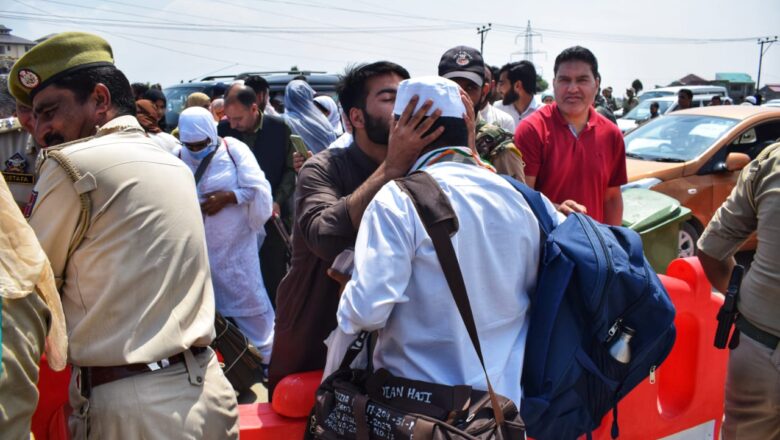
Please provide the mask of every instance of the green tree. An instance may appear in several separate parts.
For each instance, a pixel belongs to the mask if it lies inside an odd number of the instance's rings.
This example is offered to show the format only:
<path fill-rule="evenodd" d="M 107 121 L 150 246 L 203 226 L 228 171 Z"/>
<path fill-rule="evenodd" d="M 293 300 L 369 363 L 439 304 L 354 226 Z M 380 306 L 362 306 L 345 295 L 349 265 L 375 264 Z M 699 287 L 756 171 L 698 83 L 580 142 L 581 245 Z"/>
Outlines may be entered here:
<path fill-rule="evenodd" d="M 537 74 L 536 81 L 536 85 L 537 93 L 539 93 L 543 92 L 548 89 L 549 85 L 547 81 L 543 79 L 540 75 Z"/>
<path fill-rule="evenodd" d="M 635 79 L 632 83 L 632 88 L 634 88 L 637 95 L 639 94 L 639 92 L 643 90 L 643 86 L 642 82 L 638 79 Z"/>

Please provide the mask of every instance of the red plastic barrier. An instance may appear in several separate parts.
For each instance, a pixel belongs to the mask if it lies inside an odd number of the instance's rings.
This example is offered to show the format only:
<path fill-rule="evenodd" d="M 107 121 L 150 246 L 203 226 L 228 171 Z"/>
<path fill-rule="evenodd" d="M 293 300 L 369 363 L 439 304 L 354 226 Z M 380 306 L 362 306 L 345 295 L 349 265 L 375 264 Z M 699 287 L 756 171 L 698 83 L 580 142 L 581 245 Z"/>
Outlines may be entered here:
<path fill-rule="evenodd" d="M 281 380 L 274 390 L 272 404 L 267 403 L 239 405 L 239 422 L 242 439 L 274 439 L 301 438 L 304 434 L 307 418 L 314 404 L 314 398 L 315 392 L 322 379 L 322 371 L 312 371 L 290 375 Z"/>
<path fill-rule="evenodd" d="M 239 415 L 240 437 L 243 440 L 267 440 L 290 439 L 299 439 L 303 437 L 305 429 L 307 418 L 289 418 L 281 416 L 274 411 L 269 403 L 263 403 L 259 404 L 249 404 L 239 405 Z"/>
<path fill-rule="evenodd" d="M 723 415 L 724 389 L 728 351 L 714 348 L 713 343 L 717 323 L 716 318 L 717 312 L 723 301 L 723 296 L 713 291 L 697 258 L 672 260 L 665 275 L 659 275 L 677 310 L 675 321 L 677 338 L 672 352 L 655 374 L 655 384 L 647 379 L 618 404 L 618 419 L 621 439 L 659 439 L 686 431 L 698 438 L 717 438 Z M 594 434 L 595 439 L 609 439 L 612 416 L 610 412 L 604 419 L 600 428 Z"/>
<path fill-rule="evenodd" d="M 272 408 L 279 414 L 287 417 L 298 418 L 308 416 L 315 402 L 315 393 L 322 379 L 323 371 L 320 370 L 290 375 L 282 379 L 275 388 L 272 401 Z"/>
<path fill-rule="evenodd" d="M 39 378 L 37 386 L 39 391 L 39 403 L 32 418 L 31 429 L 37 440 L 68 440 L 67 425 L 67 416 L 69 412 L 68 397 L 68 389 L 71 371 L 70 364 L 62 372 L 56 372 L 49 368 L 45 355 L 43 355 L 40 364 Z"/>

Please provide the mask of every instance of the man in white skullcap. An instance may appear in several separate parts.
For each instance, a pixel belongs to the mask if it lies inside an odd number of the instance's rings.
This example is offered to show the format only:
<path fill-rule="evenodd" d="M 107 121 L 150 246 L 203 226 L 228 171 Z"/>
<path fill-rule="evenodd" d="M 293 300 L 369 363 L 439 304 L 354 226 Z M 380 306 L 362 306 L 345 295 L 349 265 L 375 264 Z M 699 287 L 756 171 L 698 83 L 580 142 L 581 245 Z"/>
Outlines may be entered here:
<path fill-rule="evenodd" d="M 456 82 L 440 77 L 421 77 L 400 82 L 393 115 L 401 121 L 410 118 L 409 111 L 402 111 L 416 94 L 420 103 L 430 100 L 442 112 L 434 127 L 444 126 L 443 134 L 424 148 L 409 172 L 422 170 L 430 174 L 442 188 L 458 217 L 459 229 L 451 238 L 463 275 L 490 379 L 496 392 L 509 398 L 519 405 L 521 396 L 520 382 L 527 329 L 526 315 L 530 292 L 535 288 L 540 242 L 538 222 L 522 196 L 467 146 L 467 129 L 463 116 L 465 111 Z M 448 385 L 467 384 L 479 389 L 487 389 L 486 381 L 428 235 L 409 196 L 394 182 L 388 182 L 376 195 L 363 214 L 355 247 L 355 268 L 340 300 L 337 315 L 340 331 L 353 337 L 364 330 L 380 330 L 373 355 L 374 369 L 386 368 L 392 374 L 409 379 Z M 328 371 L 339 356 L 329 354 Z M 554 206 L 545 200 L 554 219 Z M 501 264 L 509 258 L 513 265 Z"/>

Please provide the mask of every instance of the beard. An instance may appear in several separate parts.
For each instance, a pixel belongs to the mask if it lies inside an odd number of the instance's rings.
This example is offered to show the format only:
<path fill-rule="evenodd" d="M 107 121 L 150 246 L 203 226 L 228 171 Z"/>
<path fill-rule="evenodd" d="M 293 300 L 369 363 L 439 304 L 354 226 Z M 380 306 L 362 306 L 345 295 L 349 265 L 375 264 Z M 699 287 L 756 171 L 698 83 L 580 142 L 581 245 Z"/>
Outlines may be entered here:
<path fill-rule="evenodd" d="M 519 94 L 513 89 L 511 89 L 502 97 L 502 102 L 504 105 L 508 105 L 512 104 L 520 98 Z"/>
<path fill-rule="evenodd" d="M 371 141 L 377 144 L 384 145 L 388 145 L 390 126 L 389 121 L 386 119 L 374 117 L 364 110 L 365 118 L 365 128 L 367 136 Z"/>

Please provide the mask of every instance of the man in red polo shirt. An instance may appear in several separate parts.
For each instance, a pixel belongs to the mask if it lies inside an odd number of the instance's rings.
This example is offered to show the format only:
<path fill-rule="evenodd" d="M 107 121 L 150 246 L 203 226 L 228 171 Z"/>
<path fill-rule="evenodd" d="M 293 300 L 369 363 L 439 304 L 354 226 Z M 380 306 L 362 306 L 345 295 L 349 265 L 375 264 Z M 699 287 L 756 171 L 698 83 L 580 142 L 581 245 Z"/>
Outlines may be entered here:
<path fill-rule="evenodd" d="M 623 205 L 620 186 L 627 182 L 624 143 L 622 135 L 618 127 L 595 111 L 592 106 L 600 84 L 596 57 L 587 49 L 577 45 L 561 52 L 555 59 L 553 84 L 555 103 L 545 106 L 521 122 L 516 129 L 514 138 L 515 144 L 523 154 L 527 184 L 546 195 L 566 215 L 575 212 L 586 213 L 596 220 L 607 224 L 620 225 L 622 220 Z"/>

